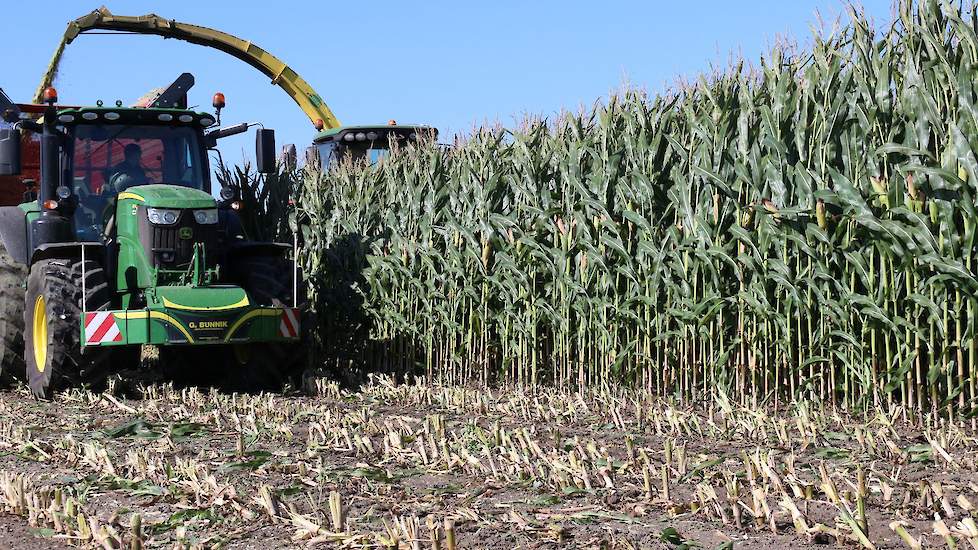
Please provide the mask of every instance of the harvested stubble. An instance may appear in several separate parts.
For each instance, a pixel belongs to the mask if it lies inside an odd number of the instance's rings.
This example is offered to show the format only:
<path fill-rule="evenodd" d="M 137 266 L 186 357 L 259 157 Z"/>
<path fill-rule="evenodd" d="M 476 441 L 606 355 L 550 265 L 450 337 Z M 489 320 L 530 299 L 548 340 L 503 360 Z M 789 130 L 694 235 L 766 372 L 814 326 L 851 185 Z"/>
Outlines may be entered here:
<path fill-rule="evenodd" d="M 238 396 L 151 387 L 143 400 L 112 399 L 86 392 L 71 392 L 54 403 L 32 401 L 26 391 L 0 393 L 0 511 L 23 517 L 37 534 L 106 548 L 248 546 L 268 547 L 439 548 L 525 547 L 562 542 L 572 547 L 646 548 L 665 538 L 714 548 L 723 541 L 749 539 L 762 547 L 780 548 L 821 541 L 892 549 L 911 542 L 963 547 L 978 543 L 978 487 L 974 479 L 978 450 L 975 433 L 946 420 L 920 430 L 909 431 L 897 407 L 858 418 L 803 404 L 781 411 L 737 406 L 723 400 L 692 407 L 642 391 L 499 388 L 491 390 L 422 383 L 400 385 L 379 377 L 354 393 L 323 382 L 318 397 Z M 57 410 L 64 421 L 47 422 Z"/>
<path fill-rule="evenodd" d="M 301 196 L 306 271 L 317 292 L 326 349 L 341 350 L 351 342 L 350 324 L 361 321 L 372 330 L 373 345 L 344 356 L 342 366 L 422 368 L 431 376 L 455 383 L 489 379 L 586 387 L 624 382 L 662 394 L 698 399 L 724 387 L 740 401 L 814 397 L 849 407 L 904 404 L 919 412 L 970 413 L 978 410 L 976 203 L 978 196 L 978 22 L 973 9 L 958 3 L 897 3 L 893 24 L 878 32 L 859 10 L 830 34 L 814 36 L 809 50 L 777 45 L 756 69 L 739 64 L 654 98 L 630 89 L 579 115 L 566 114 L 552 122 L 528 120 L 517 130 L 484 129 L 452 148 L 425 146 L 401 151 L 369 171 L 343 165 L 327 174 L 308 174 Z M 368 319 L 350 319 L 361 299 Z"/>

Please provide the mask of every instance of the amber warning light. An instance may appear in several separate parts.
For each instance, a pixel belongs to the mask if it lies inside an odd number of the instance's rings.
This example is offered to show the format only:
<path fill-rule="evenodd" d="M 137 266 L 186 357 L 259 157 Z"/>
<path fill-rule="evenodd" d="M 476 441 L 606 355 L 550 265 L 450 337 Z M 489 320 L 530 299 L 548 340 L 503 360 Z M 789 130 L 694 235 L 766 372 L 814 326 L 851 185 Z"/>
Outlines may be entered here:
<path fill-rule="evenodd" d="M 58 101 L 58 95 L 56 89 L 53 87 L 47 87 L 43 92 L 43 99 L 45 103 L 53 104 Z"/>
<path fill-rule="evenodd" d="M 223 109 L 226 105 L 225 97 L 223 93 L 218 92 L 213 95 L 212 104 L 215 109 Z"/>

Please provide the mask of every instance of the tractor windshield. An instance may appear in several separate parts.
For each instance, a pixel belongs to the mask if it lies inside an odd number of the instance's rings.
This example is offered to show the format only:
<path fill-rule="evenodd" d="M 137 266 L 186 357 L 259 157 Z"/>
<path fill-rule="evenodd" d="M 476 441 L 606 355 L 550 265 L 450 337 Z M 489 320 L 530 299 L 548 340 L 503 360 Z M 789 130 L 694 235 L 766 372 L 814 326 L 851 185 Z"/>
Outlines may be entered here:
<path fill-rule="evenodd" d="M 205 184 L 198 135 L 192 128 L 155 125 L 79 125 L 73 131 L 74 143 L 72 165 L 72 181 L 80 198 L 85 194 L 113 196 L 131 186 L 158 183 L 183 186 L 204 190 Z"/>
<path fill-rule="evenodd" d="M 198 133 L 191 128 L 160 125 L 110 125 L 91 124 L 76 126 L 71 132 L 74 146 L 71 150 L 71 184 L 80 204 L 76 212 L 76 226 L 80 237 L 91 239 L 100 235 L 108 208 L 118 194 L 133 186 L 151 184 L 177 185 L 208 191 Z"/>

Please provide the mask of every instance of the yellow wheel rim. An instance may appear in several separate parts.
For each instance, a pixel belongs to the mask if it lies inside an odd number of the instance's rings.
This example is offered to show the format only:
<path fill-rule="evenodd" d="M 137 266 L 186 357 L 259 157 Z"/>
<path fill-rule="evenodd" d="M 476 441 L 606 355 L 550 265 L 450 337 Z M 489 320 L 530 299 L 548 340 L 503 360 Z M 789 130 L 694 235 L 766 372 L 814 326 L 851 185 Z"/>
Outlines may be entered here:
<path fill-rule="evenodd" d="M 35 301 L 33 316 L 33 336 L 32 343 L 36 367 L 39 372 L 43 372 L 46 366 L 46 356 L 48 339 L 47 334 L 46 302 L 43 295 L 38 295 Z"/>

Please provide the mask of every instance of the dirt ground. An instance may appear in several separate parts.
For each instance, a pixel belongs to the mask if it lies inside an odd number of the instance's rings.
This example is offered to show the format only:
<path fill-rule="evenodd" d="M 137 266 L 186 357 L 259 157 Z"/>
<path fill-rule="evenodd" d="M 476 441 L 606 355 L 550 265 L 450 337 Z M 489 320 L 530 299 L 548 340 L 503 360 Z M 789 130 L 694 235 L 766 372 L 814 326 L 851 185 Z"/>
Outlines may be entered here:
<path fill-rule="evenodd" d="M 40 403 L 19 386 L 0 392 L 0 548 L 59 548 L 71 545 L 111 548 L 168 547 L 281 548 L 308 546 L 359 548 L 786 548 L 801 549 L 839 545 L 855 548 L 950 547 L 977 548 L 978 440 L 971 422 L 908 426 L 899 407 L 856 418 L 811 406 L 774 411 L 740 407 L 720 398 L 707 407 L 668 402 L 639 393 L 613 390 L 586 393 L 448 387 L 377 380 L 353 393 L 321 381 L 317 397 L 282 395 L 245 396 L 153 386 L 139 399 L 74 391 Z"/>

